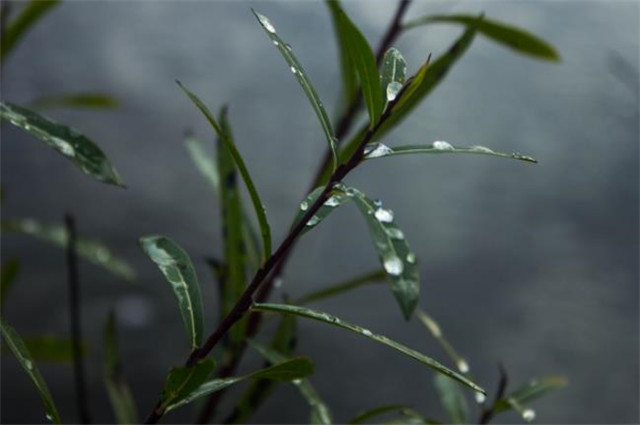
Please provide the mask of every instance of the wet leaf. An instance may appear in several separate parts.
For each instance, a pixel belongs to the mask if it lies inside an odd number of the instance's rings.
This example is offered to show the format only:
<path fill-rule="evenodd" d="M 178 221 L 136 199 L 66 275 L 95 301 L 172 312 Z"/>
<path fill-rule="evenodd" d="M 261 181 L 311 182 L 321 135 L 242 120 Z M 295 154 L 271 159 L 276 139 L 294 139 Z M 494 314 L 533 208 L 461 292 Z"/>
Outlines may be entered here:
<path fill-rule="evenodd" d="M 386 281 L 387 277 L 386 271 L 382 270 L 376 270 L 346 281 L 315 291 L 304 296 L 295 301 L 293 304 L 302 305 L 318 301 L 330 297 L 335 296 L 367 284 Z"/>
<path fill-rule="evenodd" d="M 486 393 L 483 389 L 462 375 L 454 371 L 449 369 L 433 359 L 427 356 L 388 338 L 382 335 L 376 334 L 362 327 L 348 323 L 332 315 L 302 307 L 289 305 L 261 303 L 254 303 L 252 307 L 253 311 L 269 311 L 284 314 L 291 314 L 322 322 L 357 333 L 396 350 L 433 369 L 440 373 L 444 374 L 478 392 Z"/>
<path fill-rule="evenodd" d="M 0 305 L 5 305 L 6 297 L 14 282 L 20 270 L 20 265 L 19 261 L 15 258 L 11 258 L 3 264 L 0 274 Z"/>
<path fill-rule="evenodd" d="M 223 130 L 206 106 L 197 96 L 186 88 L 183 84 L 178 81 L 180 87 L 194 104 L 203 114 L 210 124 L 220 139 L 230 152 L 241 174 L 249 192 L 260 227 L 262 237 L 264 257 L 265 260 L 271 256 L 271 232 L 263 206 L 258 193 L 241 156 L 235 145 L 231 139 Z"/>
<path fill-rule="evenodd" d="M 190 399 L 206 381 L 216 365 L 212 359 L 205 359 L 192 366 L 178 367 L 172 368 L 169 373 L 161 396 L 161 400 L 159 410 L 161 412 L 172 410 L 173 406 L 181 405 L 183 403 L 187 403 Z"/>
<path fill-rule="evenodd" d="M 381 86 L 388 102 L 395 100 L 397 95 L 404 84 L 406 79 L 407 66 L 405 60 L 400 52 L 395 48 L 391 48 L 384 54 L 382 65 L 382 69 Z"/>
<path fill-rule="evenodd" d="M 560 57 L 554 47 L 544 40 L 527 31 L 511 25 L 495 20 L 484 18 L 479 22 L 476 17 L 467 15 L 433 15 L 417 19 L 404 25 L 404 28 L 408 29 L 427 24 L 436 23 L 455 23 L 464 25 L 468 27 L 475 27 L 477 31 L 492 40 L 498 43 L 506 46 L 520 53 L 539 59 L 551 61 L 559 61 Z"/>
<path fill-rule="evenodd" d="M 129 386 L 126 381 L 122 371 L 117 340 L 115 314 L 111 311 L 107 320 L 104 331 L 104 356 L 105 360 L 104 377 L 108 395 L 118 424 L 134 424 L 139 423 L 138 415 L 136 405 Z"/>
<path fill-rule="evenodd" d="M 188 255 L 177 243 L 166 237 L 158 235 L 151 235 L 140 238 L 139 242 L 141 247 L 153 262 L 156 263 L 163 275 L 171 286 L 176 297 L 186 330 L 191 350 L 195 350 L 201 344 L 203 329 L 202 303 L 198 279 L 194 268 Z"/>
<path fill-rule="evenodd" d="M 0 118 L 6 120 L 15 126 L 24 130 L 39 139 L 75 164 L 86 174 L 102 182 L 124 187 L 124 183 L 102 151 L 94 142 L 71 127 L 55 122 L 33 111 L 5 102 L 0 102 Z"/>
<path fill-rule="evenodd" d="M 329 118 L 322 103 L 303 68 L 295 56 L 290 46 L 282 40 L 267 17 L 251 9 L 260 24 L 274 44 L 280 52 L 290 68 L 289 68 L 296 78 L 307 96 L 319 120 L 332 155 L 333 159 L 333 168 L 337 168 L 337 155 L 334 131 Z"/>
<path fill-rule="evenodd" d="M 66 94 L 62 95 L 41 97 L 31 102 L 30 106 L 36 109 L 65 108 L 92 109 L 115 109 L 118 105 L 118 101 L 114 98 L 108 95 L 100 93 L 77 93 L 75 94 Z"/>
<path fill-rule="evenodd" d="M 347 46 L 346 40 L 348 36 L 345 26 L 341 25 L 339 21 L 342 8 L 339 0 L 327 0 L 326 3 L 329 9 L 336 38 L 339 55 L 340 66 L 343 85 L 343 103 L 347 105 L 351 104 L 356 98 L 358 90 L 357 72 L 351 59 Z"/>
<path fill-rule="evenodd" d="M 3 338 L 36 387 L 42 400 L 47 418 L 49 420 L 56 424 L 60 424 L 60 418 L 57 409 L 47 386 L 34 361 L 24 343 L 16 331 L 2 318 L 0 318 L 0 326 Z"/>
<path fill-rule="evenodd" d="M 0 58 L 3 64 L 7 55 L 35 23 L 61 2 L 57 0 L 32 0 L 25 4 L 17 17 L 4 28 L 0 44 Z"/>
<path fill-rule="evenodd" d="M 504 153 L 495 151 L 485 146 L 457 147 L 450 144 L 444 141 L 437 141 L 426 145 L 408 145 L 396 147 L 389 147 L 381 143 L 374 143 L 367 146 L 365 150 L 365 159 L 376 159 L 391 156 L 417 154 L 467 154 L 484 155 L 519 160 L 532 163 L 537 163 L 537 159 L 518 153 Z"/>
<path fill-rule="evenodd" d="M 309 231 L 315 227 L 321 222 L 338 207 L 350 199 L 343 194 L 338 192 L 334 192 L 317 211 L 306 224 L 301 233 L 301 235 Z M 298 209 L 297 215 L 294 219 L 291 229 L 295 228 L 305 215 L 307 211 L 317 200 L 324 190 L 324 187 L 318 187 L 311 192 L 301 203 Z"/>
<path fill-rule="evenodd" d="M 457 383 L 448 377 L 443 375 L 438 375 L 434 377 L 434 384 L 442 405 L 448 417 L 447 423 L 454 424 L 465 424 L 469 422 L 468 413 L 469 415 L 467 402 Z"/>
<path fill-rule="evenodd" d="M 126 280 L 131 281 L 135 279 L 135 273 L 132 267 L 123 259 L 117 256 L 105 245 L 101 242 L 96 240 L 79 237 L 76 242 L 76 250 L 79 256 L 93 263 Z M 68 236 L 67 231 L 64 225 L 54 224 L 44 224 L 32 219 L 3 219 L 0 223 L 2 233 L 17 233 L 27 235 L 52 244 L 61 248 L 66 249 Z"/>

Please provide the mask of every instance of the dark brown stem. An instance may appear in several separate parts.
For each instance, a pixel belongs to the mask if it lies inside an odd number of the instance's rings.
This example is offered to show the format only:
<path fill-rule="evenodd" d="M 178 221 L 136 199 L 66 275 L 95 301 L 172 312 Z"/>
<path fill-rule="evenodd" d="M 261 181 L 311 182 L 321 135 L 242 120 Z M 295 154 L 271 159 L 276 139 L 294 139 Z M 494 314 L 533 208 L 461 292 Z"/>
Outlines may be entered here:
<path fill-rule="evenodd" d="M 68 214 L 65 217 L 65 222 L 67 234 L 67 266 L 69 297 L 70 323 L 70 329 L 71 333 L 76 396 L 78 413 L 81 423 L 88 424 L 91 420 L 89 412 L 81 344 L 82 337 L 81 326 L 80 297 L 80 290 L 76 248 L 77 242 L 75 225 L 75 221 L 72 215 Z"/>
<path fill-rule="evenodd" d="M 500 378 L 495 398 L 490 408 L 484 408 L 478 420 L 478 424 L 488 424 L 490 421 L 496 414 L 495 408 L 497 404 L 497 401 L 504 397 L 508 383 L 508 377 L 505 369 L 502 363 L 499 363 L 498 366 L 500 374 Z"/>

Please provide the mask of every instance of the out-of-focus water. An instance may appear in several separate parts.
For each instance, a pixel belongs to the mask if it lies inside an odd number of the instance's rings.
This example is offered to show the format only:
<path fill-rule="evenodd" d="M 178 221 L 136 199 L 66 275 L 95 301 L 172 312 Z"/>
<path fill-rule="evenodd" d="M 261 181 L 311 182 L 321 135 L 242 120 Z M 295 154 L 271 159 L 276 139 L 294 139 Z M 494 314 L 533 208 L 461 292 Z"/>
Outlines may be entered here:
<path fill-rule="evenodd" d="M 638 10 L 636 2 L 414 2 L 409 9 L 408 19 L 431 13 L 479 13 L 525 27 L 555 44 L 562 56 L 561 64 L 542 63 L 513 53 L 479 36 L 444 82 L 415 113 L 384 140 L 389 146 L 438 140 L 532 154 L 541 162 L 536 165 L 485 157 L 439 155 L 395 157 L 364 164 L 347 181 L 391 208 L 421 263 L 422 307 L 435 316 L 454 345 L 469 361 L 475 380 L 490 389 L 496 388 L 498 362 L 503 362 L 514 385 L 531 377 L 557 373 L 569 377 L 568 388 L 534 404 L 540 423 L 638 423 Z M 2 73 L 2 99 L 23 104 L 40 95 L 100 90 L 118 97 L 122 107 L 112 112 L 51 111 L 50 115 L 87 133 L 101 145 L 128 184 L 128 190 L 102 185 L 84 176 L 61 157 L 26 134 L 2 125 L 2 217 L 32 217 L 44 221 L 61 221 L 66 210 L 75 213 L 81 234 L 102 239 L 131 261 L 140 276 L 135 284 L 124 283 L 90 264 L 81 264 L 84 329 L 91 348 L 88 367 L 91 407 L 98 422 L 112 421 L 102 382 L 101 332 L 108 310 L 114 306 L 119 313 L 122 356 L 142 415 L 152 407 L 169 366 L 182 363 L 188 353 L 183 328 L 170 288 L 135 243 L 140 235 L 159 232 L 177 240 L 194 258 L 202 283 L 209 330 L 217 317 L 214 285 L 201 258 L 220 254 L 219 205 L 190 161 L 181 137 L 186 128 L 211 138 L 205 121 L 173 82 L 179 78 L 215 110 L 228 102 L 236 141 L 263 197 L 276 241 L 283 237 L 325 149 L 321 129 L 301 89 L 249 10 L 251 6 L 270 17 L 280 34 L 292 46 L 325 104 L 334 106 L 339 96 L 340 76 L 330 20 L 322 2 L 65 2 L 41 22 L 10 57 Z M 361 410 L 382 404 L 407 403 L 431 417 L 444 417 L 435 398 L 431 371 L 393 351 L 338 329 L 302 321 L 298 350 L 314 358 L 317 370 L 311 381 L 333 410 L 336 422 L 345 422 Z M 297 295 L 379 267 L 366 228 L 355 207 L 342 207 L 299 243 L 277 295 Z M 65 334 L 69 328 L 63 251 L 17 235 L 2 237 L 2 258 L 19 257 L 23 268 L 2 315 L 24 335 L 47 332 Z M 387 287 L 375 284 L 313 306 L 393 338 L 445 362 L 447 358 L 417 322 L 405 323 Z M 44 421 L 36 392 L 11 355 L 2 355 L 2 422 Z M 441 54 L 461 31 L 460 27 L 441 25 L 410 30 L 397 43 L 413 73 L 429 54 Z M 285 384 L 252 420 L 263 423 L 299 423 L 307 421 L 308 406 Z M 352 2 L 344 7 L 376 46 L 396 2 Z M 43 365 L 43 370 L 65 422 L 75 422 L 71 366 Z M 192 421 L 191 408 L 171 414 L 167 421 Z M 260 364 L 252 357 L 244 369 Z M 514 414 L 498 420 L 519 421 Z"/>

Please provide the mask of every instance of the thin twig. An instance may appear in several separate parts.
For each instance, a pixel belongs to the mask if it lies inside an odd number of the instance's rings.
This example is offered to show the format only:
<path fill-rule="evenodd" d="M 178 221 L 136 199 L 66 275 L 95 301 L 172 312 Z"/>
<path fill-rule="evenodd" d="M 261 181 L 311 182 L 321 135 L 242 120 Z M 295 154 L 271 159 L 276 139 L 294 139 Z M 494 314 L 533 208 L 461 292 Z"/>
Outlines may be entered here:
<path fill-rule="evenodd" d="M 492 404 L 490 408 L 484 408 L 478 421 L 479 424 L 488 424 L 490 420 L 494 417 L 496 413 L 495 409 L 497 405 L 497 401 L 503 398 L 505 394 L 508 383 L 508 376 L 504 367 L 502 363 L 499 363 L 498 366 L 500 374 L 500 378 L 496 395 Z"/>
<path fill-rule="evenodd" d="M 76 393 L 77 406 L 79 418 L 81 423 L 87 424 L 91 422 L 87 398 L 87 390 L 84 371 L 83 356 L 81 344 L 82 337 L 81 326 L 80 297 L 80 290 L 76 248 L 77 237 L 76 236 L 75 221 L 72 215 L 66 213 L 65 218 L 65 222 L 67 234 L 67 264 L 69 299 L 70 325 L 71 332 Z"/>

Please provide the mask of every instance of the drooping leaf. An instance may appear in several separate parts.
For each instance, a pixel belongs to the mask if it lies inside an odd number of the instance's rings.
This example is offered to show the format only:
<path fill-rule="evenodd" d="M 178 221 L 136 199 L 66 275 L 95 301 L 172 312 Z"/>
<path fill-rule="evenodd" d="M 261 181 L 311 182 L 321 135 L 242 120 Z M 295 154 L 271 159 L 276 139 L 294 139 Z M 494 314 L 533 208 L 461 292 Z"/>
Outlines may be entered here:
<path fill-rule="evenodd" d="M 387 413 L 401 410 L 410 409 L 410 407 L 405 405 L 395 404 L 397 405 L 390 405 L 380 406 L 375 408 L 369 409 L 360 413 L 349 421 L 348 424 L 362 424 L 366 423 L 371 419 L 376 417 Z"/>
<path fill-rule="evenodd" d="M 35 363 L 24 343 L 17 332 L 0 317 L 0 326 L 3 338 L 36 387 L 44 404 L 44 408 L 47 419 L 56 424 L 60 424 L 60 418 L 57 409 L 47 386 Z"/>
<path fill-rule="evenodd" d="M 0 272 L 0 305 L 4 305 L 7 295 L 13 284 L 18 274 L 20 269 L 20 265 L 19 261 L 15 258 L 10 258 L 6 263 L 2 265 L 2 268 Z"/>
<path fill-rule="evenodd" d="M 253 311 L 269 311 L 284 314 L 292 314 L 326 323 L 357 333 L 396 350 L 433 369 L 440 373 L 444 374 L 478 392 L 486 393 L 483 389 L 464 376 L 454 371 L 449 369 L 433 359 L 382 335 L 375 334 L 369 330 L 353 324 L 344 321 L 332 315 L 302 307 L 290 305 L 263 303 L 254 303 L 252 307 Z"/>
<path fill-rule="evenodd" d="M 380 79 L 374 54 L 369 44 L 366 39 L 342 9 L 337 12 L 339 15 L 337 23 L 341 27 L 340 31 L 344 34 L 344 45 L 355 68 L 362 88 L 363 97 L 369 114 L 370 120 L 369 128 L 373 128 L 378 122 L 383 110 L 384 102 Z"/>
<path fill-rule="evenodd" d="M 230 152 L 241 174 L 249 192 L 260 227 L 262 237 L 264 258 L 265 260 L 271 256 L 271 234 L 264 208 L 258 193 L 241 156 L 235 145 L 228 135 L 223 130 L 206 106 L 195 94 L 190 91 L 181 83 L 177 82 L 180 87 L 194 104 L 203 114 L 221 140 Z"/>
<path fill-rule="evenodd" d="M 459 355 L 452 345 L 444 336 L 440 326 L 436 321 L 422 310 L 419 307 L 416 311 L 416 315 L 419 320 L 429 331 L 453 362 L 461 373 L 466 374 L 469 372 L 469 365 L 467 361 Z"/>
<path fill-rule="evenodd" d="M 382 67 L 381 86 L 388 102 L 395 100 L 397 95 L 404 84 L 406 79 L 407 67 L 406 62 L 401 53 L 395 48 L 390 48 L 385 54 L 383 58 Z"/>
<path fill-rule="evenodd" d="M 301 305 L 311 303 L 349 291 L 369 283 L 379 282 L 383 282 L 386 280 L 387 274 L 385 270 L 377 270 L 362 275 L 344 282 L 333 285 L 308 294 L 298 299 L 294 304 Z"/>
<path fill-rule="evenodd" d="M 69 338 L 58 337 L 53 335 L 39 335 L 35 336 L 28 336 L 22 339 L 25 345 L 31 355 L 32 359 L 38 362 L 63 363 L 71 364 L 73 361 L 73 341 Z M 81 342 L 81 353 L 84 357 L 88 352 L 88 347 L 86 342 Z"/>
<path fill-rule="evenodd" d="M 383 207 L 379 201 L 375 202 L 366 197 L 363 193 L 353 188 L 342 186 L 344 193 L 352 197 L 367 223 L 381 263 L 391 282 L 391 289 L 402 310 L 404 316 L 408 321 L 418 302 L 420 289 L 419 272 L 415 255 L 410 249 L 403 232 L 394 224 L 394 212 Z"/>
<path fill-rule="evenodd" d="M 274 44 L 278 49 L 289 66 L 291 71 L 298 81 L 308 98 L 319 120 L 329 147 L 333 157 L 333 164 L 334 170 L 337 166 L 337 155 L 334 130 L 333 129 L 330 120 L 322 103 L 305 72 L 303 68 L 293 53 L 291 47 L 282 40 L 267 17 L 251 9 L 260 24 Z"/>
<path fill-rule="evenodd" d="M 301 231 L 301 235 L 309 231 L 315 227 L 340 205 L 349 200 L 349 198 L 343 194 L 338 192 L 339 193 L 333 193 L 309 220 Z M 297 226 L 307 212 L 308 209 L 315 203 L 322 193 L 325 187 L 318 187 L 311 192 L 301 203 L 298 209 L 297 215 L 294 219 L 291 229 Z"/>
<path fill-rule="evenodd" d="M 76 93 L 74 94 L 68 94 L 53 96 L 47 96 L 38 98 L 30 103 L 30 106 L 36 109 L 65 108 L 90 109 L 115 109 L 118 105 L 118 101 L 111 96 L 101 93 Z"/>
<path fill-rule="evenodd" d="M 15 46 L 34 24 L 53 8 L 59 4 L 60 0 L 32 0 L 25 4 L 25 5 L 16 18 L 3 29 L 2 38 L 0 42 L 0 59 L 3 64 L 7 55 Z"/>
<path fill-rule="evenodd" d="M 139 419 L 135 402 L 129 386 L 126 381 L 123 373 L 120 358 L 117 339 L 116 324 L 114 312 L 110 311 L 104 330 L 104 355 L 105 361 L 104 376 L 106 389 L 118 424 L 133 424 L 138 423 Z"/>
<path fill-rule="evenodd" d="M 307 358 L 297 357 L 275 365 L 265 369 L 261 369 L 248 375 L 221 379 L 214 379 L 201 384 L 190 392 L 187 396 L 182 398 L 167 406 L 166 412 L 189 403 L 200 398 L 222 390 L 236 383 L 249 379 L 267 379 L 282 380 L 286 381 L 295 379 L 299 379 L 312 373 L 313 369 L 313 363 Z"/>
<path fill-rule="evenodd" d="M 520 406 L 525 406 L 536 399 L 544 396 L 553 391 L 561 388 L 567 385 L 568 381 L 566 377 L 558 376 L 550 376 L 537 379 L 533 379 L 509 394 L 503 398 L 496 401 L 493 409 L 497 414 L 510 409 L 525 410 L 516 408 Z"/>
<path fill-rule="evenodd" d="M 342 94 L 344 106 L 349 105 L 356 99 L 358 91 L 357 73 L 347 48 L 347 39 L 348 35 L 345 27 L 339 21 L 342 8 L 339 0 L 325 0 L 329 9 L 337 43 L 337 48 L 339 52 L 339 58 L 343 87 Z"/>
<path fill-rule="evenodd" d="M 448 423 L 455 424 L 464 424 L 469 423 L 469 414 L 467 402 L 459 386 L 453 380 L 446 376 L 442 375 L 438 375 L 434 377 L 434 384 L 442 405 L 448 417 Z"/>
<path fill-rule="evenodd" d="M 332 419 L 330 409 L 321 399 L 311 384 L 307 379 L 292 380 L 292 384 L 296 386 L 311 408 L 310 419 L 310 424 L 332 424 Z M 253 340 L 248 340 L 249 345 L 258 352 L 272 364 L 276 364 L 287 360 L 287 357 L 272 348 L 263 345 Z"/>
<path fill-rule="evenodd" d="M 526 162 L 537 163 L 537 159 L 518 153 L 504 153 L 495 151 L 487 147 L 478 145 L 469 147 L 456 147 L 444 141 L 436 141 L 427 145 L 410 145 L 395 147 L 390 147 L 380 143 L 373 143 L 367 146 L 365 150 L 365 159 L 376 159 L 391 156 L 417 154 L 470 154 L 483 155 L 520 160 Z"/>
<path fill-rule="evenodd" d="M 219 172 L 217 164 L 209 155 L 206 151 L 204 141 L 192 134 L 189 134 L 184 140 L 191 158 L 196 167 L 208 183 L 209 183 L 216 193 L 220 191 Z"/>
<path fill-rule="evenodd" d="M 149 235 L 139 239 L 140 246 L 150 258 L 158 267 L 172 288 L 177 300 L 186 330 L 191 350 L 195 349 L 201 344 L 203 329 L 203 319 L 201 293 L 197 276 L 189 256 L 178 244 L 166 237 L 158 235 Z"/>
<path fill-rule="evenodd" d="M 124 187 L 124 183 L 102 151 L 94 142 L 71 127 L 55 122 L 35 112 L 22 107 L 5 102 L 0 102 L 0 118 L 29 133 L 57 151 L 76 165 L 86 174 L 102 182 Z"/>
<path fill-rule="evenodd" d="M 131 281 L 135 279 L 135 273 L 132 267 L 123 259 L 117 256 L 105 245 L 101 242 L 96 240 L 79 237 L 76 242 L 76 250 L 79 256 L 93 263 L 126 280 Z M 27 235 L 52 244 L 65 249 L 67 245 L 68 234 L 64 225 L 54 224 L 44 224 L 32 219 L 3 219 L 0 223 L 0 229 L 3 234 L 8 233 L 17 233 Z"/>
<path fill-rule="evenodd" d="M 485 18 L 478 22 L 477 17 L 466 15 L 433 15 L 417 19 L 404 25 L 405 30 L 426 24 L 437 23 L 455 23 L 467 26 L 474 26 L 479 33 L 498 43 L 506 46 L 520 53 L 539 59 L 551 61 L 559 61 L 560 57 L 554 47 L 544 40 L 529 32 L 520 28 L 496 20 L 492 20 Z"/>
<path fill-rule="evenodd" d="M 175 367 L 171 369 L 165 382 L 161 397 L 160 406 L 157 413 L 161 414 L 172 409 L 173 407 L 189 401 L 193 394 L 197 392 L 201 386 L 205 383 L 215 366 L 215 362 L 211 359 L 204 359 L 192 366 L 179 367 Z"/>

